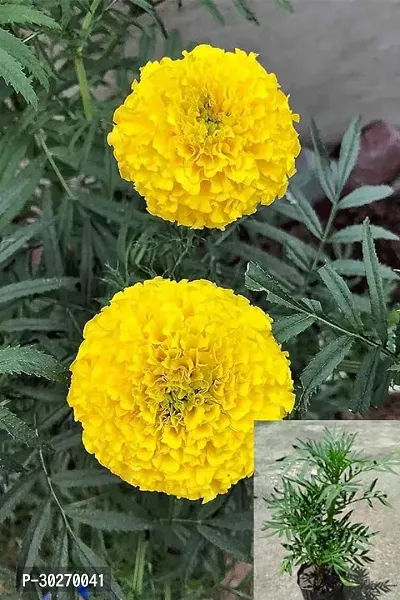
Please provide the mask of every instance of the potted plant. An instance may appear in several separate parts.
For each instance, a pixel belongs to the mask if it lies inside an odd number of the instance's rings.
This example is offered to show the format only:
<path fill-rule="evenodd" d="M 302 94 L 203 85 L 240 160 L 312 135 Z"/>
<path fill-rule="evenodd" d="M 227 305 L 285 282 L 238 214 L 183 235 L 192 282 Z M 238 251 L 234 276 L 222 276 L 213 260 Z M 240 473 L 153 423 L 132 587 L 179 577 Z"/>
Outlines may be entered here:
<path fill-rule="evenodd" d="M 305 600 L 344 600 L 344 585 L 355 585 L 349 579 L 352 566 L 373 562 L 370 556 L 371 540 L 376 533 L 371 531 L 367 525 L 352 521 L 352 507 L 357 502 L 365 502 L 373 508 L 375 500 L 389 507 L 386 494 L 376 489 L 377 479 L 366 485 L 360 476 L 373 471 L 386 471 L 395 472 L 392 467 L 393 461 L 390 456 L 378 461 L 353 450 L 356 435 L 325 428 L 322 440 L 296 441 L 293 455 L 278 460 L 283 462 L 282 486 L 265 499 L 272 518 L 264 524 L 264 529 L 270 530 L 270 534 L 285 538 L 283 545 L 287 552 L 280 571 L 292 574 L 294 568 L 298 566 L 297 582 Z"/>

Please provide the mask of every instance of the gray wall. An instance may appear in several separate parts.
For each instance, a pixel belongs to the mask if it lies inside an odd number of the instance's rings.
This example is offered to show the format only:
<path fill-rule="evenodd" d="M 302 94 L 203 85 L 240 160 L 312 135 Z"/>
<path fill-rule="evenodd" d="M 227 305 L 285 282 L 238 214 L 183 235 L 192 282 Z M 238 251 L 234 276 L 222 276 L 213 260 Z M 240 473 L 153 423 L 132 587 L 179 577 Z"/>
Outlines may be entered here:
<path fill-rule="evenodd" d="M 231 49 L 237 47 L 260 54 L 260 60 L 267 70 L 275 72 L 285 92 L 291 94 L 291 107 L 303 117 L 299 129 L 306 138 L 310 117 L 314 115 L 328 143 L 339 139 L 349 120 L 356 114 L 362 114 L 364 123 L 381 118 L 400 124 L 400 0 L 293 0 L 295 11 L 292 15 L 277 7 L 276 0 L 248 0 L 260 22 L 260 27 L 245 20 L 234 7 L 234 0 L 214 0 L 225 18 L 225 25 L 219 24 L 206 9 L 200 0 L 183 0 L 183 8 L 178 10 L 176 0 L 168 0 L 157 9 L 169 28 L 179 28 L 185 42 L 195 41 Z M 132 41 L 131 52 L 136 44 Z"/>

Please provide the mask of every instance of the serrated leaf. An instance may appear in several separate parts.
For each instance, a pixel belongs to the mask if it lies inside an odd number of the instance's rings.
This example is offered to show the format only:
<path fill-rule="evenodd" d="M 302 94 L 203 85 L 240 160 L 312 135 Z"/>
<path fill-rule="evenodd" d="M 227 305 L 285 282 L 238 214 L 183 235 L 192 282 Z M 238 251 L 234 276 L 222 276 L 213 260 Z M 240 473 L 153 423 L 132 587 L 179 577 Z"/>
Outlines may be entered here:
<path fill-rule="evenodd" d="M 363 233 L 363 228 L 362 224 L 349 226 L 344 228 L 330 236 L 330 243 L 353 243 L 362 241 Z M 371 231 L 373 239 L 384 239 L 396 241 L 400 241 L 399 236 L 379 226 L 370 225 Z"/>
<path fill-rule="evenodd" d="M 375 379 L 376 370 L 379 360 L 379 355 L 380 353 L 378 348 L 374 348 L 369 350 L 363 359 L 356 377 L 352 391 L 350 404 L 349 408 L 355 412 L 364 413 L 370 408 L 373 396 L 373 392 Z"/>
<path fill-rule="evenodd" d="M 360 116 L 356 116 L 351 122 L 342 139 L 338 164 L 337 196 L 339 196 L 347 181 L 356 164 L 360 149 L 361 124 L 361 120 Z"/>
<path fill-rule="evenodd" d="M 364 230 L 364 235 L 362 243 L 363 256 L 371 303 L 372 319 L 375 325 L 376 330 L 383 344 L 386 344 L 388 337 L 387 313 L 385 299 L 383 291 L 383 285 L 379 270 L 379 264 L 374 245 L 368 219 L 363 222 Z"/>
<path fill-rule="evenodd" d="M 337 259 L 330 263 L 332 267 L 338 273 L 350 277 L 357 277 L 361 276 L 364 277 L 366 276 L 365 265 L 362 260 L 348 259 Z M 379 272 L 380 276 L 384 279 L 393 280 L 397 280 L 400 278 L 392 269 L 385 265 L 379 264 Z"/>
<path fill-rule="evenodd" d="M 4 348 L 0 348 L 0 374 L 19 374 L 23 373 L 28 375 L 32 375 L 45 378 L 50 380 L 62 382 L 66 382 L 66 369 L 53 357 L 42 352 L 32 347 L 8 347 Z"/>
<path fill-rule="evenodd" d="M 31 84 L 30 80 L 23 71 L 21 64 L 8 53 L 0 47 L 0 77 L 17 92 L 23 96 L 26 102 L 37 108 L 37 97 Z"/>
<path fill-rule="evenodd" d="M 315 154 L 315 165 L 319 181 L 329 200 L 333 203 L 335 203 L 337 199 L 332 173 L 331 162 L 324 146 L 317 126 L 314 120 L 311 119 L 310 132 Z"/>
<path fill-rule="evenodd" d="M 295 206 L 299 214 L 298 219 L 307 227 L 308 231 L 314 235 L 317 239 L 321 240 L 323 235 L 323 230 L 318 216 L 308 200 L 305 197 L 300 190 L 291 186 L 286 195 L 287 198 L 290 203 Z"/>
<path fill-rule="evenodd" d="M 4 3 L 0 5 L 0 23 L 2 24 L 6 23 L 25 24 L 29 23 L 55 29 L 60 29 L 60 26 L 50 17 L 34 8 L 27 6 L 23 6 L 12 3 Z"/>
<path fill-rule="evenodd" d="M 268 298 L 271 298 L 274 302 L 279 303 L 293 310 L 298 311 L 300 308 L 300 312 L 304 310 L 304 305 L 300 302 L 296 300 L 270 275 L 257 264 L 250 262 L 247 267 L 245 275 L 245 285 L 247 289 L 254 291 L 264 291 L 268 292 Z"/>
<path fill-rule="evenodd" d="M 51 501 L 49 496 L 37 509 L 32 518 L 29 524 L 22 542 L 21 549 L 19 554 L 16 575 L 17 588 L 20 588 L 22 580 L 22 574 L 24 570 L 35 566 L 38 556 L 41 544 L 49 524 L 51 513 Z"/>
<path fill-rule="evenodd" d="M 340 275 L 328 264 L 319 269 L 318 273 L 335 301 L 339 309 L 343 314 L 349 323 L 355 330 L 359 330 L 363 328 L 363 324 L 358 310 L 351 293 L 346 283 Z"/>
<path fill-rule="evenodd" d="M 310 362 L 301 373 L 300 378 L 303 388 L 303 393 L 306 398 L 310 397 L 314 390 L 315 390 L 331 376 L 334 370 L 342 361 L 349 352 L 351 348 L 353 341 L 349 336 L 345 335 L 333 340 L 324 346 Z"/>
<path fill-rule="evenodd" d="M 386 185 L 378 185 L 374 186 L 370 185 L 366 185 L 356 189 L 339 201 L 338 206 L 339 210 L 363 206 L 387 198 L 393 194 L 393 188 Z"/>
<path fill-rule="evenodd" d="M 197 528 L 200 534 L 209 542 L 225 552 L 229 553 L 239 560 L 245 561 L 249 560 L 250 550 L 247 550 L 238 538 L 209 526 L 203 525 L 199 525 Z"/>
<path fill-rule="evenodd" d="M 95 487 L 105 485 L 121 483 L 121 480 L 116 476 L 109 472 L 97 469 L 75 469 L 73 470 L 62 471 L 53 475 L 52 479 L 53 483 L 59 486 L 68 488 L 75 487 L 83 488 L 88 487 Z"/>
<path fill-rule="evenodd" d="M 58 290 L 64 287 L 70 287 L 76 285 L 76 279 L 69 277 L 60 278 L 56 277 L 54 278 L 39 278 L 10 284 L 6 285 L 1 288 L 0 305 L 15 301 L 15 300 Z"/>
<path fill-rule="evenodd" d="M 20 479 L 15 482 L 9 490 L 0 496 L 0 524 L 8 517 L 19 502 L 21 500 L 26 496 L 41 473 L 41 469 L 36 472 L 21 476 Z"/>
<path fill-rule="evenodd" d="M 254 521 L 252 512 L 248 512 L 234 513 L 232 512 L 212 519 L 207 521 L 205 524 L 213 527 L 227 529 L 234 531 L 253 531 Z"/>
<path fill-rule="evenodd" d="M 37 58 L 25 44 L 15 36 L 1 28 L 0 29 L 0 46 L 3 51 L 7 53 L 24 68 L 28 70 L 41 84 L 43 87 L 48 88 L 48 81 L 46 72 Z M 4 67 L 1 64 L 1 69 Z"/>
<path fill-rule="evenodd" d="M 53 451 L 52 447 L 46 442 L 38 437 L 35 432 L 23 421 L 4 406 L 0 406 L 0 426 L 8 432 L 13 439 L 33 448 L 40 448 L 46 451 Z"/>
<path fill-rule="evenodd" d="M 66 514 L 76 521 L 87 524 L 93 527 L 106 531 L 122 531 L 126 532 L 135 531 L 145 531 L 153 528 L 154 524 L 149 520 L 127 513 L 120 513 L 113 511 L 107 511 L 78 509 L 68 505 L 65 510 Z"/>
<path fill-rule="evenodd" d="M 218 8 L 216 4 L 213 0 L 202 0 L 202 4 L 207 8 L 212 15 L 221 25 L 225 25 L 225 19 L 223 15 Z"/>
<path fill-rule="evenodd" d="M 36 221 L 36 222 L 16 230 L 14 234 L 2 239 L 0 246 L 0 264 L 3 263 L 11 257 L 27 243 L 30 239 L 38 234 L 42 229 L 45 224 L 41 221 Z"/>
<path fill-rule="evenodd" d="M 273 331 L 275 337 L 279 343 L 283 343 L 305 331 L 307 329 L 313 324 L 314 324 L 316 319 L 312 315 L 298 314 L 287 316 L 276 319 L 273 323 Z"/>

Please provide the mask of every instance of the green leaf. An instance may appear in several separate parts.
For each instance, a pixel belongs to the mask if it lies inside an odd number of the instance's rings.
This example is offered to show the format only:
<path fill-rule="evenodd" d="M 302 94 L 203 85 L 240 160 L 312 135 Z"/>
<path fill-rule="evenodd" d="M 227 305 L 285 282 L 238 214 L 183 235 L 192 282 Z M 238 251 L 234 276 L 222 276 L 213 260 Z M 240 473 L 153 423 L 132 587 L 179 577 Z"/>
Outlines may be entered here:
<path fill-rule="evenodd" d="M 168 33 L 163 22 L 160 17 L 154 6 L 147 0 L 132 0 L 133 4 L 137 6 L 152 17 L 162 33 L 165 39 L 168 37 Z"/>
<path fill-rule="evenodd" d="M 16 481 L 9 490 L 0 496 L 0 523 L 2 523 L 12 512 L 18 503 L 27 495 L 38 478 L 43 471 L 39 470 L 27 475 L 25 474 Z"/>
<path fill-rule="evenodd" d="M 21 586 L 22 576 L 24 570 L 35 566 L 38 556 L 40 547 L 50 521 L 51 511 L 51 501 L 49 497 L 37 508 L 29 524 L 22 542 L 21 550 L 20 550 L 16 572 L 16 580 L 18 589 Z"/>
<path fill-rule="evenodd" d="M 360 276 L 365 277 L 366 275 L 365 265 L 363 261 L 359 260 L 351 259 L 337 259 L 330 263 L 336 272 L 342 275 L 350 277 L 358 277 Z M 394 280 L 398 280 L 399 277 L 392 269 L 385 265 L 379 264 L 379 274 L 383 279 Z"/>
<path fill-rule="evenodd" d="M 334 370 L 343 360 L 350 351 L 353 341 L 349 336 L 344 335 L 326 344 L 313 358 L 300 375 L 300 380 L 303 387 L 303 393 L 306 398 L 310 397 L 314 390 L 316 389 L 330 377 Z"/>
<path fill-rule="evenodd" d="M 26 244 L 30 239 L 38 234 L 42 229 L 45 224 L 41 221 L 36 221 L 35 223 L 17 229 L 13 234 L 1 240 L 0 247 L 0 264 L 5 262 Z"/>
<path fill-rule="evenodd" d="M 57 572 L 65 572 L 69 565 L 69 544 L 68 531 L 66 526 L 64 525 L 61 529 L 55 544 L 54 560 L 54 564 Z M 60 600 L 63 598 L 67 598 L 67 592 L 61 588 L 56 587 L 52 592 L 52 596 L 51 600 Z"/>
<path fill-rule="evenodd" d="M 104 573 L 105 565 L 105 561 L 101 558 L 79 538 L 75 534 L 74 540 L 79 552 L 79 553 L 83 566 L 90 567 L 100 574 Z M 107 585 L 107 577 L 104 581 L 104 589 L 103 594 L 108 591 L 106 598 L 115 598 L 119 600 L 124 600 L 125 596 L 121 589 L 113 577 L 111 577 L 111 584 Z"/>
<path fill-rule="evenodd" d="M 254 291 L 264 291 L 268 292 L 268 299 L 276 303 L 280 304 L 298 312 L 303 312 L 305 308 L 304 304 L 299 301 L 293 299 L 292 295 L 282 288 L 282 286 L 270 275 L 259 266 L 257 264 L 250 262 L 247 267 L 245 275 L 245 285 L 247 289 Z M 308 307 L 306 312 L 309 312 Z"/>
<path fill-rule="evenodd" d="M 0 305 L 15 301 L 15 300 L 58 290 L 64 287 L 70 287 L 76 285 L 76 279 L 69 277 L 65 277 L 61 278 L 56 277 L 52 278 L 39 278 L 10 284 L 6 285 L 1 288 Z"/>
<path fill-rule="evenodd" d="M 363 256 L 370 297 L 372 313 L 372 318 L 382 343 L 386 344 L 388 337 L 387 313 L 385 299 L 383 291 L 383 284 L 379 269 L 379 264 L 374 245 L 368 218 L 363 222 L 364 230 L 364 235 L 362 243 Z"/>
<path fill-rule="evenodd" d="M 311 120 L 310 133 L 315 153 L 315 165 L 319 181 L 329 200 L 333 203 L 335 203 L 337 199 L 333 178 L 330 159 L 322 142 L 318 128 L 314 120 Z"/>
<path fill-rule="evenodd" d="M 0 323 L 0 332 L 13 332 L 34 331 L 45 332 L 64 331 L 68 329 L 67 323 L 60 319 L 42 318 L 21 318 L 12 319 L 6 320 Z"/>
<path fill-rule="evenodd" d="M 305 197 L 300 190 L 291 186 L 289 191 L 286 194 L 288 201 L 295 206 L 299 214 L 298 218 L 317 239 L 321 240 L 323 235 L 323 230 L 318 216 L 308 200 Z"/>
<path fill-rule="evenodd" d="M 294 13 L 294 8 L 292 3 L 291 0 L 277 0 L 277 2 L 278 6 L 282 8 L 288 12 L 293 13 Z"/>
<path fill-rule="evenodd" d="M 212 15 L 221 25 L 225 25 L 225 19 L 223 15 L 218 8 L 216 4 L 213 0 L 202 0 L 202 4 L 209 10 Z"/>
<path fill-rule="evenodd" d="M 200 561 L 201 557 L 201 553 L 205 545 L 205 541 L 198 531 L 193 531 L 186 545 L 185 549 L 185 553 L 183 557 L 182 564 L 183 577 L 184 581 L 188 581 L 191 577 L 196 568 L 197 565 Z"/>
<path fill-rule="evenodd" d="M 272 255 L 260 249 L 245 243 L 239 242 L 226 242 L 223 249 L 235 256 L 239 256 L 248 261 L 251 261 L 268 270 L 281 284 L 287 288 L 291 288 L 302 285 L 304 281 L 303 275 L 290 265 L 284 262 Z"/>
<path fill-rule="evenodd" d="M 394 190 L 390 186 L 384 185 L 375 185 L 377 186 L 367 185 L 356 189 L 339 201 L 338 206 L 339 210 L 350 208 L 358 207 L 372 203 L 376 201 L 382 200 L 392 195 Z"/>
<path fill-rule="evenodd" d="M 353 243 L 362 241 L 363 235 L 363 228 L 362 224 L 359 224 L 346 227 L 334 233 L 330 238 L 330 243 Z M 370 225 L 370 228 L 373 239 L 384 239 L 396 241 L 400 241 L 399 236 L 379 226 Z"/>
<path fill-rule="evenodd" d="M 287 316 L 276 319 L 273 323 L 273 331 L 275 337 L 279 343 L 283 343 L 298 335 L 315 323 L 315 319 L 312 315 L 298 314 Z"/>
<path fill-rule="evenodd" d="M 355 412 L 363 413 L 367 412 L 371 405 L 373 396 L 375 377 L 377 367 L 379 360 L 379 356 L 380 352 L 378 348 L 373 348 L 367 352 L 362 361 L 353 386 L 349 408 Z"/>
<path fill-rule="evenodd" d="M 106 470 L 94 469 L 76 469 L 72 470 L 62 471 L 53 475 L 52 480 L 58 486 L 67 488 L 76 487 L 82 488 L 87 487 L 95 487 L 105 485 L 121 483 L 121 480 L 116 476 Z"/>
<path fill-rule="evenodd" d="M 32 86 L 29 78 L 24 73 L 21 64 L 16 60 L 2 48 L 0 46 L 0 77 L 17 92 L 23 96 L 27 103 L 31 104 L 37 109 L 37 97 Z M 1 42 L 1 34 L 0 36 L 0 44 Z"/>
<path fill-rule="evenodd" d="M 207 521 L 206 524 L 214 527 L 232 530 L 233 531 L 253 531 L 254 521 L 252 512 L 248 512 L 234 513 L 228 513 L 224 515 Z"/>
<path fill-rule="evenodd" d="M 46 267 L 46 275 L 50 277 L 62 277 L 64 274 L 63 262 L 60 251 L 59 239 L 56 230 L 54 223 L 54 219 L 53 208 L 50 196 L 46 194 L 43 201 L 43 214 L 48 225 L 43 232 L 43 246 L 44 260 Z"/>
<path fill-rule="evenodd" d="M 0 23 L 3 24 L 7 23 L 22 24 L 29 24 L 42 25 L 42 26 L 54 29 L 60 29 L 60 26 L 51 18 L 34 8 L 27 6 L 23 6 L 12 3 L 4 3 L 0 5 Z"/>
<path fill-rule="evenodd" d="M 18 473 L 27 472 L 27 469 L 12 457 L 8 455 L 0 454 L 0 471 L 11 473 Z"/>
<path fill-rule="evenodd" d="M 361 124 L 361 120 L 360 116 L 356 116 L 351 122 L 342 139 L 338 164 L 337 196 L 339 196 L 356 164 L 360 149 Z"/>
<path fill-rule="evenodd" d="M 32 448 L 41 448 L 47 451 L 53 451 L 52 447 L 46 442 L 40 439 L 32 429 L 23 421 L 4 406 L 0 406 L 0 426 L 6 430 L 14 440 L 21 442 Z"/>
<path fill-rule="evenodd" d="M 98 529 L 109 531 L 123 531 L 127 532 L 136 531 L 145 531 L 153 528 L 154 524 L 149 520 L 127 513 L 120 513 L 113 511 L 88 510 L 76 508 L 73 506 L 68 506 L 65 510 L 66 514 L 76 521 L 87 524 Z"/>
<path fill-rule="evenodd" d="M 356 306 L 352 295 L 346 283 L 340 275 L 328 264 L 319 269 L 318 273 L 337 304 L 338 308 L 342 312 L 349 323 L 356 331 L 363 328 L 363 324 L 358 310 Z"/>
<path fill-rule="evenodd" d="M 197 529 L 202 536 L 208 541 L 223 551 L 233 555 L 233 556 L 239 560 L 248 561 L 250 552 L 237 538 L 229 534 L 205 525 L 199 525 Z"/>
<path fill-rule="evenodd" d="M 0 348 L 0 374 L 20 374 L 22 373 L 61 382 L 66 382 L 66 370 L 55 358 L 40 351 L 32 347 L 18 347 L 12 347 Z"/>
<path fill-rule="evenodd" d="M 48 86 L 48 82 L 47 75 L 40 62 L 25 44 L 15 36 L 1 28 L 0 29 L 0 45 L 1 49 L 16 61 L 21 67 L 27 69 L 47 90 Z M 3 69 L 3 63 L 0 68 Z"/>
<path fill-rule="evenodd" d="M 13 172 L 13 179 L 5 184 L 3 181 L 0 187 L 0 231 L 3 231 L 21 212 L 39 184 L 43 169 L 43 163 L 41 159 L 35 159 L 29 163 L 27 167 L 17 174 Z"/>
<path fill-rule="evenodd" d="M 249 4 L 248 0 L 234 0 L 234 3 L 237 9 L 241 15 L 245 17 L 248 21 L 252 22 L 257 25 L 260 25 L 260 23 L 254 12 L 252 10 Z"/>

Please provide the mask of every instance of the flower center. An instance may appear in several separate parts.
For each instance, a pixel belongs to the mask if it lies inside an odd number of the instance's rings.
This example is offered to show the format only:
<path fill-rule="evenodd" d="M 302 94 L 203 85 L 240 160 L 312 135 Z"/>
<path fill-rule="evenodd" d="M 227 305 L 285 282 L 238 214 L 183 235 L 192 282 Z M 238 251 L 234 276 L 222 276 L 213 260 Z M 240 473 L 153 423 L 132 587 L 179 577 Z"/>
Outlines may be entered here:
<path fill-rule="evenodd" d="M 211 105 L 211 101 L 208 99 L 204 103 L 204 105 L 200 108 L 199 112 L 199 116 L 197 118 L 198 122 L 202 122 L 206 125 L 208 134 L 211 135 L 218 131 L 221 120 L 217 118 L 215 114 Z"/>

